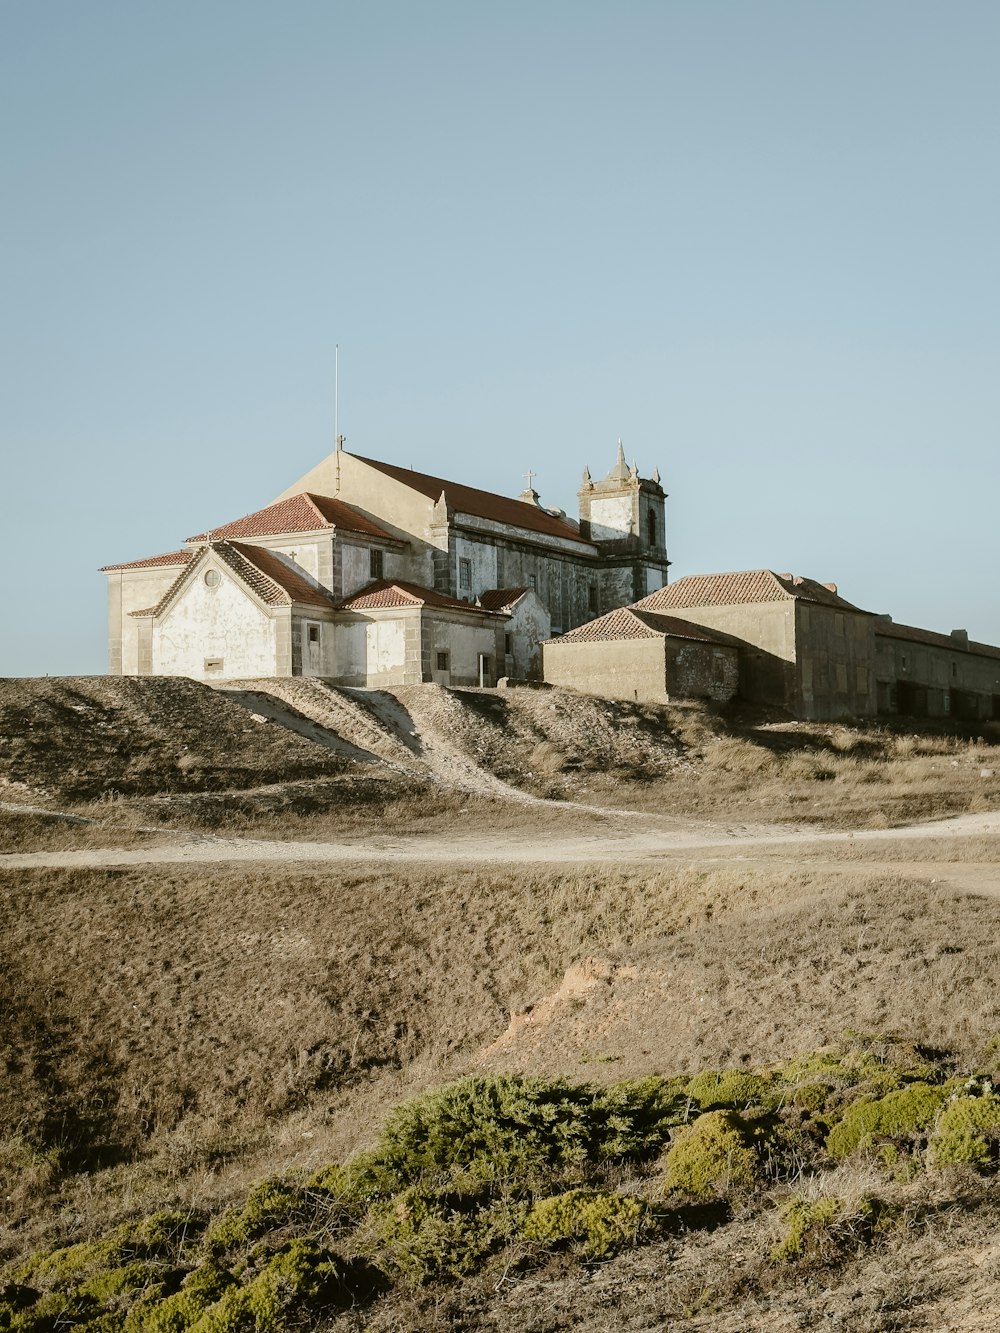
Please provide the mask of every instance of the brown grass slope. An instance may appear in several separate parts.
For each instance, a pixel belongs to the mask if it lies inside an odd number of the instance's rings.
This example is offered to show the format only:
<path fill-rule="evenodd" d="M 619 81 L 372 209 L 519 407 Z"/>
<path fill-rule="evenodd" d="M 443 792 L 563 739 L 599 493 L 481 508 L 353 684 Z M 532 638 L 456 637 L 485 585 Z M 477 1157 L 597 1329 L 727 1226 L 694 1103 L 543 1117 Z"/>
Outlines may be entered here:
<path fill-rule="evenodd" d="M 288 731 L 259 722 L 243 708 L 211 688 L 184 678 L 82 678 L 0 679 L 0 789 L 64 801 L 91 801 L 113 793 L 136 795 L 242 787 L 343 773 L 349 761 Z"/>

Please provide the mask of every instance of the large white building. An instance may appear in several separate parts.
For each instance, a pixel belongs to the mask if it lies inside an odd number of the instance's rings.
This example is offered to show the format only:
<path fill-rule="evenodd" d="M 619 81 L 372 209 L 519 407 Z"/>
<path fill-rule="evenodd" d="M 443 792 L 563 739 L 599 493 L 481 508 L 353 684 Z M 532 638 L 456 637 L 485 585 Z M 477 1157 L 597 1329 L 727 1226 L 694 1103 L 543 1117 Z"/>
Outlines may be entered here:
<path fill-rule="evenodd" d="M 493 684 L 499 676 L 538 677 L 538 643 L 654 591 L 667 582 L 664 495 L 657 472 L 648 480 L 627 464 L 619 442 L 617 461 L 605 478 L 595 481 L 585 469 L 579 493 L 579 521 L 543 506 L 534 488 L 513 499 L 337 449 L 261 510 L 189 538 L 177 551 L 104 567 L 109 589 L 109 670 L 114 674 L 168 674 L 210 680 L 282 675 L 314 675 L 345 685 L 395 685 L 435 680 L 445 684 Z"/>

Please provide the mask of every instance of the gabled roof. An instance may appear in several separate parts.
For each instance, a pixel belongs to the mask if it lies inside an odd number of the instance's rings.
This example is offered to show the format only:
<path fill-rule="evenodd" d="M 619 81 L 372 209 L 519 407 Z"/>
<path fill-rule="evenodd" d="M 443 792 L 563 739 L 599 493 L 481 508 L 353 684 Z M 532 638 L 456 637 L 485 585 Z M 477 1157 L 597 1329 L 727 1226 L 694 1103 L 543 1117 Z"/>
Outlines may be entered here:
<path fill-rule="evenodd" d="M 309 582 L 307 578 L 278 554 L 257 546 L 229 541 L 214 541 L 191 554 L 199 563 L 210 551 L 248 588 L 262 601 L 269 605 L 290 605 L 294 603 L 330 610 L 333 606 L 333 597 Z M 185 568 L 154 607 L 129 613 L 134 617 L 155 616 L 162 614 L 193 570 Z"/>
<path fill-rule="evenodd" d="M 337 609 L 350 610 L 361 610 L 418 606 L 424 605 L 438 608 L 474 613 L 478 615 L 484 614 L 483 608 L 422 586 L 402 581 L 380 581 L 368 585 L 357 592 L 337 603 Z"/>
<path fill-rule="evenodd" d="M 718 574 L 686 576 L 658 590 L 636 603 L 638 607 L 654 611 L 675 609 L 742 604 L 761 604 L 787 600 L 803 600 L 857 613 L 862 610 L 839 596 L 834 585 L 828 585 L 790 574 L 777 574 L 769 569 Z"/>
<path fill-rule="evenodd" d="M 479 603 L 484 609 L 495 612 L 502 611 L 510 611 L 529 590 L 526 586 L 513 588 L 484 590 L 478 598 Z"/>
<path fill-rule="evenodd" d="M 186 565 L 193 557 L 195 553 L 187 549 L 157 555 L 139 560 L 100 567 L 99 572 L 112 572 L 139 569 Z"/>
<path fill-rule="evenodd" d="M 953 652 L 969 653 L 992 658 L 1000 658 L 1000 647 L 969 640 L 967 645 L 949 635 L 878 618 L 874 627 L 876 636 L 886 637 L 946 649 Z"/>
<path fill-rule="evenodd" d="M 710 631 L 676 617 L 645 611 L 633 606 L 621 608 L 579 626 L 556 639 L 551 643 L 586 642 L 671 637 L 679 637 L 711 643 L 720 643 L 725 641 Z"/>
<path fill-rule="evenodd" d="M 260 510 L 211 530 L 211 539 L 244 538 L 310 531 L 328 528 L 338 528 L 384 539 L 393 540 L 390 533 L 340 500 L 307 492 L 271 504 Z M 208 539 L 208 532 L 186 539 L 191 542 L 202 542 Z"/>
<path fill-rule="evenodd" d="M 363 463 L 411 488 L 435 502 L 444 494 L 447 505 L 454 511 L 590 546 L 581 537 L 577 526 L 565 518 L 560 518 L 530 503 L 484 491 L 444 479 L 354 454 Z"/>

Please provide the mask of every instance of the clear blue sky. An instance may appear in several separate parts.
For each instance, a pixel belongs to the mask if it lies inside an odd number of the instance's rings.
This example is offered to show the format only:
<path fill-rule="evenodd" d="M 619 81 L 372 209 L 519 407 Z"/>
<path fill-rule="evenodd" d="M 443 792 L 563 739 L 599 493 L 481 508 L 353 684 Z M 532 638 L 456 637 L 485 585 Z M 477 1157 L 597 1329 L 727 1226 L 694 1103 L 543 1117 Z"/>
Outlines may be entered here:
<path fill-rule="evenodd" d="M 530 465 L 545 502 L 573 509 L 581 469 L 608 470 L 619 435 L 646 475 L 658 464 L 668 491 L 668 538 L 675 574 L 766 566 L 838 582 L 844 596 L 897 619 L 1000 643 L 997 519 L 1000 319 L 999 5 L 971 0 L 733 0 L 513 0 L 507 3 L 261 0 L 6 0 L 0 7 L 0 137 L 4 204 L 0 213 L 0 480 L 8 570 L 0 674 L 100 672 L 105 666 L 103 563 L 145 556 L 266 503 L 332 448 L 334 343 L 341 343 L 341 426 L 352 449 L 514 495 Z"/>

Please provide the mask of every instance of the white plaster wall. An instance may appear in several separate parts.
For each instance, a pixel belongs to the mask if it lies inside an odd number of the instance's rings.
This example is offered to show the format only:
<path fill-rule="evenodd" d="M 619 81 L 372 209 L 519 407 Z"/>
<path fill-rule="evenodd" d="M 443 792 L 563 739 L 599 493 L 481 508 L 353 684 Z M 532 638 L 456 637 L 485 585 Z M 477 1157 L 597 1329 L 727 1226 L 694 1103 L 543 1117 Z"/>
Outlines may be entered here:
<path fill-rule="evenodd" d="M 158 624 L 154 624 L 152 638 L 152 670 L 154 674 L 191 676 L 196 679 L 247 678 L 277 674 L 275 620 L 257 606 L 223 569 L 221 583 L 212 590 L 205 585 L 203 567 Z M 222 671 L 205 673 L 204 664 L 206 658 L 222 658 Z"/>
<path fill-rule="evenodd" d="M 121 639 L 121 675 L 133 675 L 138 673 L 138 628 L 136 620 L 130 617 L 129 612 L 149 608 L 157 604 L 181 573 L 183 566 L 178 565 L 151 569 L 123 571 L 109 573 L 109 642 L 113 645 Z M 120 599 L 115 594 L 115 589 L 120 589 Z"/>
<path fill-rule="evenodd" d="M 402 620 L 380 620 L 369 622 L 365 627 L 366 635 L 367 673 L 370 681 L 374 677 L 402 669 L 405 664 L 405 628 Z"/>
<path fill-rule="evenodd" d="M 363 676 L 367 674 L 367 626 L 364 622 L 348 623 L 335 626 L 336 644 L 336 676 Z"/>
<path fill-rule="evenodd" d="M 280 552 L 294 559 L 295 563 L 313 578 L 319 581 L 319 548 L 317 542 L 307 543 L 296 543 L 291 539 L 287 542 L 269 548 Z"/>
<path fill-rule="evenodd" d="M 341 547 L 341 558 L 343 583 L 342 596 L 347 597 L 372 581 L 370 571 L 370 547 L 344 543 Z"/>
<path fill-rule="evenodd" d="M 476 626 L 436 620 L 431 623 L 431 656 L 432 667 L 436 662 L 436 654 L 440 651 L 447 651 L 450 655 L 450 675 L 452 683 L 479 683 L 479 655 L 483 654 L 491 660 L 492 684 L 504 671 L 503 663 L 496 662 L 496 628 L 492 625 Z"/>
<path fill-rule="evenodd" d="M 594 540 L 611 540 L 629 536 L 632 532 L 633 498 L 631 494 L 595 498 L 591 504 L 591 535 Z"/>
<path fill-rule="evenodd" d="M 456 552 L 455 581 L 456 597 L 473 601 L 485 590 L 497 587 L 497 550 L 495 545 L 478 542 L 459 536 L 455 542 Z M 468 559 L 471 563 L 471 589 L 462 588 L 460 580 L 460 559 Z"/>

